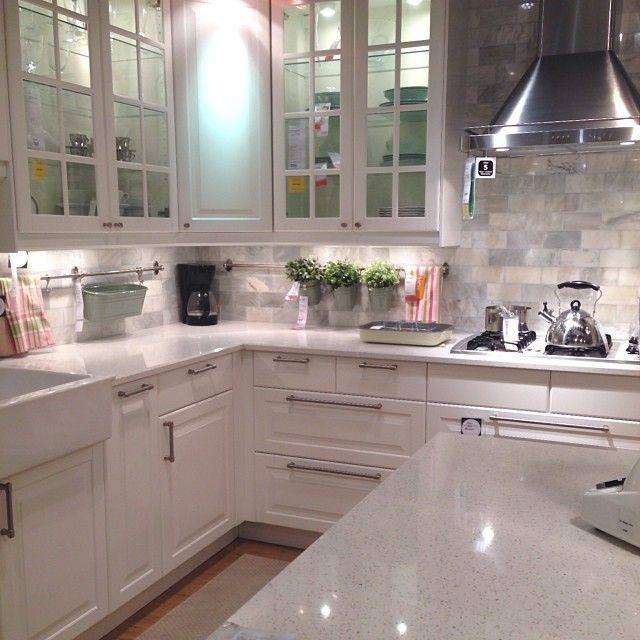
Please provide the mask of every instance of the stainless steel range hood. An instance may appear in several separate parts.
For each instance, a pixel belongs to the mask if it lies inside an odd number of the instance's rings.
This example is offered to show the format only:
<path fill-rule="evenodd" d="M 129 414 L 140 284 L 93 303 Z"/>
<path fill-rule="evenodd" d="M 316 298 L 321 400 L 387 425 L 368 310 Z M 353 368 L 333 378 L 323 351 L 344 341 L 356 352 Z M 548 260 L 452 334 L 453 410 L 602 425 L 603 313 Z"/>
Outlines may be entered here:
<path fill-rule="evenodd" d="M 540 21 L 539 54 L 489 125 L 485 127 L 467 129 L 462 141 L 463 150 L 473 153 L 496 151 L 502 155 L 518 155 L 529 152 L 542 154 L 609 149 L 634 144 L 640 140 L 640 96 L 613 50 L 616 18 L 616 0 L 540 0 Z"/>

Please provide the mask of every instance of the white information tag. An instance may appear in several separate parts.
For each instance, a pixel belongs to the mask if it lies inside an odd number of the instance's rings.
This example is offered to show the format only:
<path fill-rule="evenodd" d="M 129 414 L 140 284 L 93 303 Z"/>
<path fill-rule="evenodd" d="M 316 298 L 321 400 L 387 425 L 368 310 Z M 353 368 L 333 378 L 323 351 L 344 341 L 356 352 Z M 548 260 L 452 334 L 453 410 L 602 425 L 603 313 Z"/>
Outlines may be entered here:
<path fill-rule="evenodd" d="M 416 296 L 417 270 L 415 266 L 405 266 L 405 300 L 409 301 L 413 301 Z"/>
<path fill-rule="evenodd" d="M 481 179 L 494 179 L 496 176 L 496 158 L 484 157 L 486 158 L 478 158 L 476 161 L 476 178 Z"/>
<path fill-rule="evenodd" d="M 287 169 L 292 170 L 300 170 L 306 168 L 307 158 L 307 138 L 308 132 L 306 127 L 302 126 L 290 126 L 287 129 L 287 135 L 288 157 Z"/>
<path fill-rule="evenodd" d="M 482 432 L 482 419 L 476 418 L 461 418 L 460 434 L 465 435 L 472 435 L 481 436 Z"/>
<path fill-rule="evenodd" d="M 298 315 L 296 325 L 296 329 L 304 329 L 306 326 L 308 315 L 308 296 L 300 296 L 299 299 Z"/>
<path fill-rule="evenodd" d="M 73 285 L 74 289 L 75 309 L 75 332 L 78 333 L 82 332 L 84 321 L 84 305 L 82 293 L 82 289 L 80 280 L 75 280 Z"/>
<path fill-rule="evenodd" d="M 297 301 L 299 297 L 300 286 L 300 282 L 293 282 L 289 290 L 285 296 L 285 301 Z"/>

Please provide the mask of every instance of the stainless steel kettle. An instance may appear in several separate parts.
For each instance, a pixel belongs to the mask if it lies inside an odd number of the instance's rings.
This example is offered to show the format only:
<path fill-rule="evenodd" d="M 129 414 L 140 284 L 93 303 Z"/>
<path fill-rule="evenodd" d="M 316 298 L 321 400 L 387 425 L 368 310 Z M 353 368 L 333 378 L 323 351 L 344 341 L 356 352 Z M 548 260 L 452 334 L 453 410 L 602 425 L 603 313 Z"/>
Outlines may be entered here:
<path fill-rule="evenodd" d="M 543 310 L 538 313 L 550 323 L 546 336 L 546 344 L 554 347 L 578 350 L 601 349 L 608 353 L 610 346 L 609 342 L 600 324 L 594 317 L 597 303 L 602 296 L 602 292 L 599 286 L 585 281 L 571 281 L 557 284 L 557 290 L 568 288 L 578 290 L 590 289 L 600 293 L 594 304 L 592 316 L 581 308 L 581 302 L 576 299 L 572 300 L 569 309 L 561 313 L 556 317 L 548 308 L 546 301 L 543 305 Z M 559 307 L 561 305 L 560 298 L 556 290 Z"/>

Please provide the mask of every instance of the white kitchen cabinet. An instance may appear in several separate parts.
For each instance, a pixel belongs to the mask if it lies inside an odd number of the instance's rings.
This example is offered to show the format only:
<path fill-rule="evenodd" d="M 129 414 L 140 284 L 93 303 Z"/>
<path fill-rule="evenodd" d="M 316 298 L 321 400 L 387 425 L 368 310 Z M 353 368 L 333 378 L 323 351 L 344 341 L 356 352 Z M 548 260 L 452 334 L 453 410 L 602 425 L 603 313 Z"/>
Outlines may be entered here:
<path fill-rule="evenodd" d="M 177 149 L 180 195 L 181 229 L 189 231 L 272 231 L 271 180 L 271 94 L 269 64 L 269 19 L 270 3 L 266 0 L 226 0 L 222 3 L 202 0 L 172 0 L 172 15 L 174 37 Z"/>
<path fill-rule="evenodd" d="M 425 403 L 419 402 L 308 392 L 255 388 L 254 395 L 255 446 L 256 451 L 284 454 L 326 460 L 393 468 L 398 467 L 425 443 Z"/>
<path fill-rule="evenodd" d="M 0 537 L 0 637 L 4 640 L 70 640 L 91 626 L 107 613 L 107 577 L 103 464 L 103 449 L 98 445 L 10 478 L 14 519 L 15 538 Z M 0 517 L 4 528 L 7 516 L 3 493 Z"/>
<path fill-rule="evenodd" d="M 253 380 L 256 386 L 271 387 L 326 392 L 335 391 L 336 375 L 336 357 L 300 353 L 262 352 L 254 352 L 253 358 L 254 372 Z"/>
<path fill-rule="evenodd" d="M 272 30 L 274 137 L 275 230 L 402 232 L 438 233 L 442 246 L 459 243 L 461 185 L 464 157 L 457 146 L 464 118 L 465 15 L 460 3 L 395 0 L 362 1 L 314 0 L 302 4 L 294 0 L 274 4 Z"/>
<path fill-rule="evenodd" d="M 158 449 L 158 436 L 155 417 L 156 379 L 152 378 L 114 389 L 114 419 L 112 437 L 105 443 L 107 502 L 109 581 L 109 596 L 110 610 L 114 610 L 151 585 L 162 576 L 161 504 L 158 490 L 160 465 L 154 452 Z"/>
<path fill-rule="evenodd" d="M 350 510 L 391 473 L 388 469 L 316 461 L 311 459 L 256 453 L 254 462 L 255 472 L 255 486 L 256 518 L 258 522 L 318 532 L 324 532 Z"/>
<path fill-rule="evenodd" d="M 550 371 L 532 370 L 498 367 L 445 364 L 432 364 L 428 368 L 427 397 L 429 402 L 457 404 L 537 411 L 547 411 L 549 407 L 549 389 Z"/>
<path fill-rule="evenodd" d="M 490 436 L 562 443 L 611 448 L 640 449 L 640 421 L 613 420 L 545 412 L 530 412 L 473 406 L 447 405 L 427 403 L 427 441 L 439 433 L 446 432 L 469 438 L 477 437 L 474 431 L 467 431 L 464 435 L 460 434 L 462 422 L 468 419 L 480 421 L 483 436 Z"/>
<path fill-rule="evenodd" d="M 163 568 L 165 573 L 173 569 L 210 544 L 237 524 L 235 502 L 234 467 L 233 391 L 229 391 L 172 413 L 156 420 L 160 445 L 158 457 L 163 463 L 161 475 Z"/>

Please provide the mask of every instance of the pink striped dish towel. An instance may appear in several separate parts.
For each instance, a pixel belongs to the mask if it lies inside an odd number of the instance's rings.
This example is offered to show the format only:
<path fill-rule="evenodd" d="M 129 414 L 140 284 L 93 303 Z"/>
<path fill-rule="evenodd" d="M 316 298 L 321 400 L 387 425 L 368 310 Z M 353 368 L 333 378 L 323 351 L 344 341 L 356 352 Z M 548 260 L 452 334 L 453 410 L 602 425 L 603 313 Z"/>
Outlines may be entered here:
<path fill-rule="evenodd" d="M 17 353 L 25 353 L 31 350 L 42 348 L 55 344 L 53 333 L 45 312 L 40 279 L 33 276 L 19 275 L 17 281 L 17 288 L 13 287 L 12 278 L 0 278 L 0 295 L 4 296 L 7 302 L 6 315 Z"/>
<path fill-rule="evenodd" d="M 439 322 L 440 314 L 440 299 L 442 284 L 442 267 L 438 265 L 430 266 L 426 265 L 406 266 L 405 273 L 405 282 L 409 289 L 405 285 L 405 320 L 411 322 Z"/>

